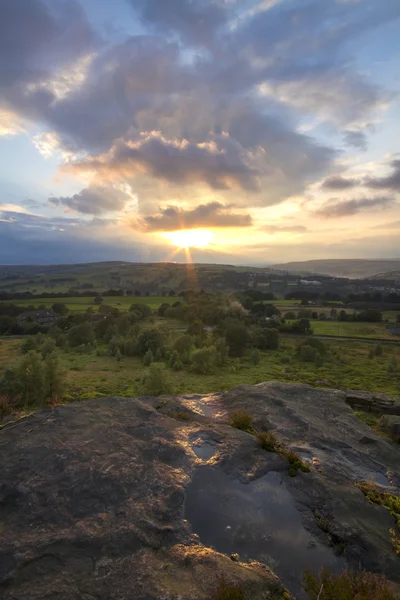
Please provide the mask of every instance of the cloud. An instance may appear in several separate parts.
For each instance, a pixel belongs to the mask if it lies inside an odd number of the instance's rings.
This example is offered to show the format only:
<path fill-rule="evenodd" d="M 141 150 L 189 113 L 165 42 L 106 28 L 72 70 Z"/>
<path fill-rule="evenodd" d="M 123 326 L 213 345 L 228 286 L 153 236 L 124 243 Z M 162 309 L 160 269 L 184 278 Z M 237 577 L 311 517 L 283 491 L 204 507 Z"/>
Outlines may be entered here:
<path fill-rule="evenodd" d="M 377 178 L 369 177 L 364 180 L 364 185 L 372 189 L 389 189 L 400 193 L 400 160 L 396 159 L 391 162 L 391 166 L 393 170 L 391 174 L 385 177 Z"/>
<path fill-rule="evenodd" d="M 391 197 L 379 197 L 375 198 L 365 198 L 341 201 L 332 200 L 322 207 L 314 212 L 314 216 L 324 218 L 337 218 L 354 215 L 363 211 L 376 208 L 385 209 L 393 206 L 395 200 Z"/>
<path fill-rule="evenodd" d="M 339 175 L 333 175 L 324 180 L 322 188 L 334 190 L 344 190 L 355 187 L 355 186 L 359 185 L 360 181 L 355 179 L 345 178 Z"/>
<path fill-rule="evenodd" d="M 344 140 L 346 145 L 356 148 L 363 151 L 367 150 L 368 145 L 367 140 L 366 131 L 354 131 L 348 130 L 344 132 Z"/>
<path fill-rule="evenodd" d="M 280 226 L 272 225 L 266 225 L 259 228 L 260 231 L 263 231 L 269 234 L 282 233 L 304 233 L 309 230 L 304 226 L 298 225 L 289 226 L 291 225 L 284 225 Z"/>
<path fill-rule="evenodd" d="M 50 197 L 49 202 L 53 205 L 69 209 L 80 213 L 99 216 L 109 212 L 118 212 L 123 210 L 133 199 L 133 193 L 127 185 L 121 187 L 93 185 L 84 189 L 70 197 Z"/>
<path fill-rule="evenodd" d="M 400 229 L 400 220 L 397 221 L 389 222 L 382 224 L 377 225 L 372 228 L 374 229 L 386 229 L 384 230 L 393 229 Z"/>
<path fill-rule="evenodd" d="M 223 228 L 234 227 L 248 227 L 252 225 L 252 217 L 248 214 L 232 212 L 229 207 L 226 207 L 217 202 L 212 202 L 207 204 L 201 205 L 193 209 L 185 210 L 175 206 L 170 206 L 161 210 L 158 214 L 146 216 L 136 224 L 146 232 L 157 231 L 174 231 L 182 229 L 191 229 L 207 227 Z"/>
<path fill-rule="evenodd" d="M 226 135 L 215 137 L 210 141 L 195 143 L 182 139 L 167 140 L 159 131 L 144 132 L 137 141 L 129 141 L 119 140 L 107 154 L 77 162 L 65 169 L 70 170 L 94 171 L 101 176 L 113 179 L 117 176 L 131 177 L 142 172 L 152 177 L 180 184 L 199 181 L 205 182 L 213 189 L 228 189 L 235 186 L 250 191 L 259 191 L 259 177 L 263 172 L 254 164 L 257 159 L 256 153 L 246 150 L 237 142 Z"/>
<path fill-rule="evenodd" d="M 228 3 L 216 0 L 162 0 L 128 0 L 141 17 L 142 21 L 156 31 L 167 35 L 176 34 L 186 43 L 190 45 L 209 45 L 219 27 L 223 26 L 231 16 L 228 7 Z"/>

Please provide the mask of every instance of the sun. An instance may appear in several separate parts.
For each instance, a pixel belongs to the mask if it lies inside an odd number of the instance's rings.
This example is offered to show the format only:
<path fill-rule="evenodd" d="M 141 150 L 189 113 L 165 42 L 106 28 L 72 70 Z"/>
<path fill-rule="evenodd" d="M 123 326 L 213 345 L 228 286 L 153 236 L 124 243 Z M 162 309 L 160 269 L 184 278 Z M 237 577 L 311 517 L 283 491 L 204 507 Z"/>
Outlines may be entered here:
<path fill-rule="evenodd" d="M 182 230 L 164 233 L 163 236 L 167 239 L 174 245 L 179 248 L 206 248 L 212 241 L 214 237 L 213 232 L 207 229 L 195 229 L 191 230 Z"/>

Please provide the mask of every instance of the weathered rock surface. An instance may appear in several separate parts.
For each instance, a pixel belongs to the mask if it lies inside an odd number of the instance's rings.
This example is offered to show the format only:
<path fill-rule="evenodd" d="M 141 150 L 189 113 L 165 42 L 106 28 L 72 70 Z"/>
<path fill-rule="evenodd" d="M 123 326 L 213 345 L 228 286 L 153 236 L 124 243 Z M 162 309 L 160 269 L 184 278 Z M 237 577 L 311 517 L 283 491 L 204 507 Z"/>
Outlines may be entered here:
<path fill-rule="evenodd" d="M 303 568 L 326 565 L 336 570 L 348 565 L 386 573 L 393 581 L 400 581 L 400 558 L 394 554 L 389 532 L 394 520 L 384 508 L 369 504 L 354 482 L 376 478 L 398 494 L 400 449 L 379 437 L 351 413 L 344 392 L 312 389 L 306 386 L 270 383 L 239 387 L 223 395 L 151 399 L 106 398 L 44 411 L 0 431 L 0 597 L 9 600 L 81 599 L 88 600 L 209 600 L 221 576 L 232 582 L 241 582 L 253 600 L 282 598 L 283 588 L 272 572 L 255 560 L 268 563 L 297 597 L 301 597 L 300 579 Z M 289 477 L 286 458 L 260 450 L 254 436 L 234 429 L 227 424 L 229 413 L 241 407 L 253 413 L 256 427 L 274 429 L 280 440 L 313 464 L 312 472 Z M 179 420 L 181 411 L 188 413 L 190 421 Z M 239 552 L 239 563 L 227 555 Z"/>
<path fill-rule="evenodd" d="M 384 394 L 374 393 L 356 390 L 348 390 L 345 392 L 346 396 L 346 402 L 355 409 L 359 409 L 368 412 L 391 415 L 400 415 L 400 400 L 388 396 Z"/>

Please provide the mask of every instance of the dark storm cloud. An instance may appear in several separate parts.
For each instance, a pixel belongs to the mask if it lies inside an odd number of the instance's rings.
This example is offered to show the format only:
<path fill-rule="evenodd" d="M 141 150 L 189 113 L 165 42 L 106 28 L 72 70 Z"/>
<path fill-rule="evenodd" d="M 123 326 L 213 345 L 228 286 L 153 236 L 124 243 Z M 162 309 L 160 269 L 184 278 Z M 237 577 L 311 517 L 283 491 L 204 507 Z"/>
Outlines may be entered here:
<path fill-rule="evenodd" d="M 316 217 L 327 218 L 338 218 L 346 216 L 351 216 L 361 212 L 367 211 L 370 209 L 384 209 L 389 208 L 394 205 L 395 201 L 392 197 L 380 197 L 376 198 L 365 198 L 341 201 L 331 201 L 313 213 Z"/>
<path fill-rule="evenodd" d="M 323 181 L 322 187 L 326 189 L 337 190 L 344 190 L 355 187 L 355 186 L 359 185 L 360 181 L 355 179 L 345 178 L 339 175 L 332 175 Z"/>
<path fill-rule="evenodd" d="M 396 192 L 400 192 L 400 160 L 396 159 L 391 162 L 392 172 L 391 174 L 385 177 L 377 178 L 371 177 L 364 179 L 364 185 L 372 189 L 378 189 L 380 190 L 385 189 L 392 190 Z"/>
<path fill-rule="evenodd" d="M 242 214 L 233 212 L 228 208 L 217 202 L 212 202 L 207 204 L 201 205 L 191 210 L 185 210 L 175 206 L 170 206 L 161 210 L 158 214 L 147 216 L 134 225 L 148 232 L 155 231 L 175 231 L 181 229 L 190 229 L 206 227 L 219 227 L 223 228 L 232 227 L 248 227 L 252 225 L 252 217 L 248 214 Z"/>
<path fill-rule="evenodd" d="M 259 228 L 260 231 L 263 231 L 269 234 L 282 233 L 304 233 L 309 230 L 304 226 L 296 225 L 290 226 L 292 225 L 284 225 L 280 226 L 272 225 L 266 225 Z"/>
<path fill-rule="evenodd" d="M 80 213 L 94 215 L 98 216 L 111 211 L 120 211 L 124 209 L 128 202 L 132 199 L 130 195 L 124 191 L 110 186 L 104 186 L 94 185 L 80 191 L 80 192 L 69 197 L 53 197 L 49 198 L 49 202 L 54 205 L 64 207 Z"/>
<path fill-rule="evenodd" d="M 251 165 L 252 159 L 251 153 L 245 151 L 239 143 L 227 136 L 220 136 L 207 143 L 194 143 L 187 140 L 170 140 L 165 138 L 158 132 L 150 132 L 145 134 L 138 140 L 134 142 L 119 140 L 107 154 L 98 157 L 86 159 L 67 168 L 71 170 L 95 171 L 101 176 L 115 178 L 115 174 L 127 177 L 144 172 L 153 177 L 176 183 L 205 182 L 213 189 L 228 189 L 236 186 L 249 191 L 258 191 L 261 171 Z"/>

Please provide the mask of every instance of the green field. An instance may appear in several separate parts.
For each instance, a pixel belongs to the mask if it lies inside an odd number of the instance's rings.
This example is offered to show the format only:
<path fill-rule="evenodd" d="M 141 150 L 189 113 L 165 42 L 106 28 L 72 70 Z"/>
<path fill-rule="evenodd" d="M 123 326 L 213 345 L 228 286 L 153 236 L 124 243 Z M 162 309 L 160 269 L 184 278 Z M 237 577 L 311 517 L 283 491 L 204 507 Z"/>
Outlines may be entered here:
<path fill-rule="evenodd" d="M 383 355 L 372 359 L 367 358 L 372 344 L 366 342 L 325 340 L 329 352 L 323 367 L 318 367 L 313 363 L 300 362 L 294 355 L 299 339 L 286 338 L 282 341 L 280 350 L 261 353 L 261 361 L 259 365 L 253 365 L 248 357 L 244 357 L 238 366 L 236 359 L 230 359 L 227 366 L 219 368 L 213 375 L 197 375 L 189 369 L 177 372 L 167 370 L 176 393 L 210 393 L 226 390 L 241 384 L 253 384 L 273 380 L 308 384 L 313 386 L 328 385 L 333 388 L 344 389 L 360 389 L 386 393 L 398 397 L 400 390 L 399 371 L 390 373 L 389 366 L 394 355 L 400 363 L 400 346 L 382 343 Z M 95 351 L 85 354 L 72 351 L 61 354 L 62 360 L 68 371 L 68 390 L 65 401 L 81 400 L 103 396 L 119 395 L 129 397 L 141 394 L 141 381 L 147 370 L 140 358 L 124 358 L 119 362 L 108 356 L 97 356 Z M 23 340 L 1 338 L 0 343 L 0 377 L 6 368 L 15 366 L 21 357 L 19 348 Z"/>
<path fill-rule="evenodd" d="M 91 307 L 97 311 L 98 307 L 94 302 L 94 298 L 80 297 L 71 297 L 69 298 L 43 298 L 32 300 L 18 300 L 4 302 L 14 304 L 23 307 L 33 306 L 37 307 L 43 305 L 49 308 L 55 303 L 65 304 L 72 311 L 84 311 Z M 160 296 L 138 297 L 132 296 L 114 297 L 103 297 L 103 304 L 124 310 L 128 310 L 132 304 L 142 303 L 147 305 L 154 309 L 159 308 L 161 304 L 166 303 L 171 304 L 183 298 L 177 297 L 166 297 Z"/>
<path fill-rule="evenodd" d="M 392 335 L 387 329 L 387 325 L 383 323 L 343 322 L 337 321 L 312 321 L 311 323 L 313 331 L 315 335 L 323 335 L 339 337 L 351 337 L 379 339 L 396 340 L 396 336 Z"/>

